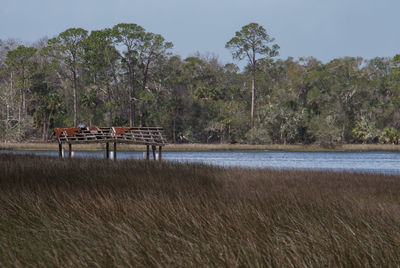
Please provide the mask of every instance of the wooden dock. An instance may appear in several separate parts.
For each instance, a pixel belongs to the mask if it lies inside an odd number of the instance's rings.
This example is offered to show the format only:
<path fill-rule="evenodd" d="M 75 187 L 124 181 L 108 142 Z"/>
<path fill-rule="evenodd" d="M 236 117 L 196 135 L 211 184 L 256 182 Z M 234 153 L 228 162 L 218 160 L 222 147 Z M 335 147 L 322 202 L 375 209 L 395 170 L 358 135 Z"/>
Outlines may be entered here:
<path fill-rule="evenodd" d="M 113 159 L 117 160 L 117 143 L 122 143 L 146 145 L 146 159 L 150 160 L 150 145 L 153 152 L 153 159 L 156 160 L 156 153 L 157 145 L 159 148 L 158 158 L 161 162 L 162 156 L 162 146 L 166 146 L 167 142 L 163 132 L 163 128 L 159 127 L 73 127 L 71 128 L 55 128 L 53 135 L 58 140 L 59 146 L 59 155 L 61 159 L 63 156 L 62 148 L 63 144 L 68 144 L 68 151 L 69 157 L 72 157 L 72 144 L 99 143 L 105 143 L 105 156 L 108 160 L 110 157 L 110 148 L 109 144 L 113 142 Z"/>

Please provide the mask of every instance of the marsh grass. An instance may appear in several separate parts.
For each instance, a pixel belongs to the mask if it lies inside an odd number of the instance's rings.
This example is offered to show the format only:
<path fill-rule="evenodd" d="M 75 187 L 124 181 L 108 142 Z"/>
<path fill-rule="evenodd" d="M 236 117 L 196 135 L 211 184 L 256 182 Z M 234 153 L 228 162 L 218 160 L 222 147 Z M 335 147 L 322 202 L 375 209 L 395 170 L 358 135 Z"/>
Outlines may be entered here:
<path fill-rule="evenodd" d="M 295 171 L 253 170 L 234 168 L 228 169 L 197 164 L 162 163 L 130 160 L 114 162 L 96 159 L 83 159 L 61 160 L 55 158 L 1 154 L 0 162 L 0 266 L 83 266 L 104 267 L 121 266 L 196 267 L 200 266 L 229 267 L 247 266 L 256 267 L 274 266 L 297 267 L 311 266 L 396 267 L 400 265 L 400 177 L 373 174 Z"/>

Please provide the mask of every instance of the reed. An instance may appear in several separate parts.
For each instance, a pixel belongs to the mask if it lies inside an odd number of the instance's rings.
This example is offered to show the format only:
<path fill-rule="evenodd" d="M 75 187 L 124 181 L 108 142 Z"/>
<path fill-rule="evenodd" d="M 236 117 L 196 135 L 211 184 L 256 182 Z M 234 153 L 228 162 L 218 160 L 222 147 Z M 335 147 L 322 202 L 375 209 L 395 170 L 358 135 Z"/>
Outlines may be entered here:
<path fill-rule="evenodd" d="M 179 266 L 187 267 L 210 266 L 293 267 L 310 266 L 397 267 L 400 263 L 400 177 L 360 173 L 259 170 L 214 167 L 200 164 L 181 164 L 175 163 L 127 160 L 117 162 L 95 159 L 80 159 L 62 160 L 55 158 L 20 155 L 0 154 L 0 267 L 51 266 L 93 266 L 97 267 L 124 266 Z"/>

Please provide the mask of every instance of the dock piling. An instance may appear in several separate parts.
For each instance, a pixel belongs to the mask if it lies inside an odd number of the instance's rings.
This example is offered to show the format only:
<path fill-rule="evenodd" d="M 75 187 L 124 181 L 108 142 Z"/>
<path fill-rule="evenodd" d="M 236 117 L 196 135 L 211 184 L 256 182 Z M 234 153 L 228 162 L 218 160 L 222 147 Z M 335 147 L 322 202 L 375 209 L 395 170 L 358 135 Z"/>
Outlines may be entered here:
<path fill-rule="evenodd" d="M 105 153 L 105 158 L 108 160 L 110 157 L 109 142 L 106 142 Z"/>
<path fill-rule="evenodd" d="M 152 145 L 153 159 L 154 160 L 156 160 L 156 146 L 154 145 Z"/>
<path fill-rule="evenodd" d="M 61 141 L 59 144 L 59 158 L 62 158 L 63 156 L 62 149 L 63 149 Z"/>
<path fill-rule="evenodd" d="M 117 159 L 117 142 L 114 142 L 114 150 L 113 151 L 114 153 L 113 158 L 115 162 Z"/>
<path fill-rule="evenodd" d="M 72 158 L 72 144 L 70 143 L 68 143 L 69 152 L 68 153 L 69 158 Z"/>

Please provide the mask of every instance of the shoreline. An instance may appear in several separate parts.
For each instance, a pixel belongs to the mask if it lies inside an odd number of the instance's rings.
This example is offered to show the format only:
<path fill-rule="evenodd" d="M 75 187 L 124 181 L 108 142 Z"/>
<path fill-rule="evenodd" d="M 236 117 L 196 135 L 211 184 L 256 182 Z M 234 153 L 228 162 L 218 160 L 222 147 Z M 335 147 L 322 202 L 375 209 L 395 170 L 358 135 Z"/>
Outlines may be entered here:
<path fill-rule="evenodd" d="M 375 152 L 379 151 L 386 152 L 400 152 L 400 145 L 388 144 L 350 144 L 336 145 L 331 148 L 322 147 L 318 145 L 292 145 L 270 144 L 262 145 L 240 144 L 169 144 L 163 147 L 163 151 L 271 151 L 304 152 Z M 45 142 L 23 142 L 19 143 L 0 143 L 0 150 L 58 150 L 58 144 L 55 142 L 43 143 Z M 81 151 L 91 151 L 104 150 L 106 144 L 74 144 L 73 146 L 74 150 Z M 128 151 L 144 151 L 146 147 L 143 145 L 118 144 L 119 150 Z M 64 149 L 68 146 L 64 145 Z"/>

